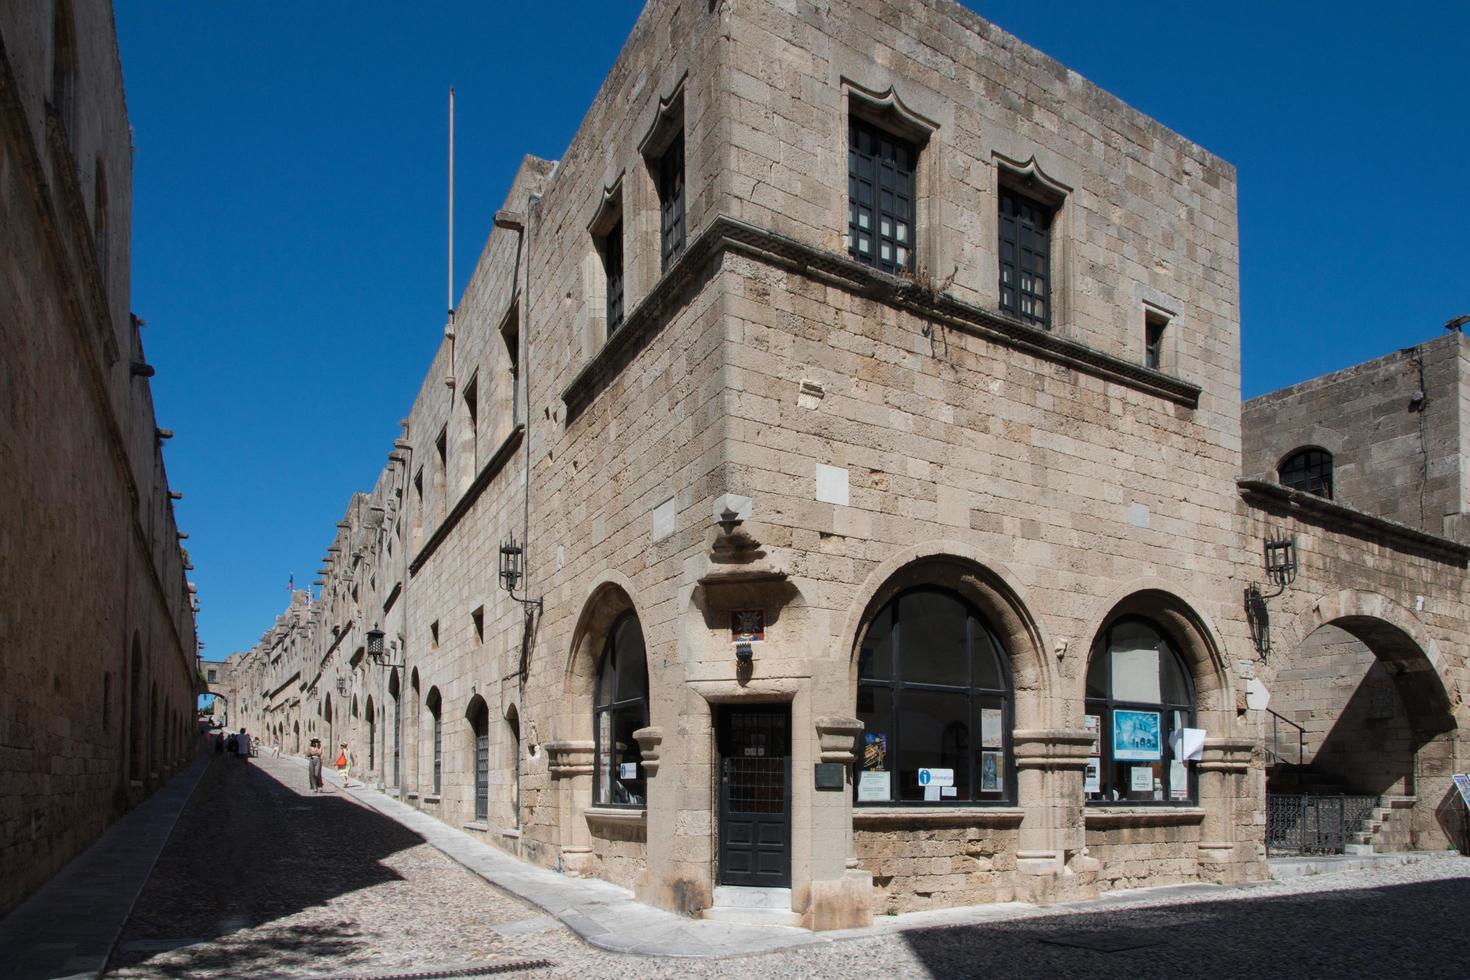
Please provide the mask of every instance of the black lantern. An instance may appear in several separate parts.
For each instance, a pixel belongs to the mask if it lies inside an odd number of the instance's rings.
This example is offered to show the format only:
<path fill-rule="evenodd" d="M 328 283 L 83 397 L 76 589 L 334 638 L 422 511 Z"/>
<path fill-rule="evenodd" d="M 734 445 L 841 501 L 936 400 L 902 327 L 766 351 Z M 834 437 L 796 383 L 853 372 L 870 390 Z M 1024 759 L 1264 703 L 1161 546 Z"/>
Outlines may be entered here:
<path fill-rule="evenodd" d="M 336 686 L 340 696 L 345 697 L 349 691 L 350 683 L 348 678 L 343 675 L 339 675 L 336 681 Z"/>
<path fill-rule="evenodd" d="M 1264 555 L 1266 577 L 1282 591 L 1295 579 L 1297 572 L 1297 562 L 1294 537 L 1278 537 L 1264 540 Z"/>
<path fill-rule="evenodd" d="M 516 541 L 512 532 L 500 548 L 500 563 L 499 574 L 502 585 L 505 590 L 513 594 L 523 575 L 523 561 L 524 557 L 522 548 Z"/>
<path fill-rule="evenodd" d="M 375 663 L 382 663 L 384 656 L 384 631 L 375 627 L 366 632 L 366 653 Z"/>

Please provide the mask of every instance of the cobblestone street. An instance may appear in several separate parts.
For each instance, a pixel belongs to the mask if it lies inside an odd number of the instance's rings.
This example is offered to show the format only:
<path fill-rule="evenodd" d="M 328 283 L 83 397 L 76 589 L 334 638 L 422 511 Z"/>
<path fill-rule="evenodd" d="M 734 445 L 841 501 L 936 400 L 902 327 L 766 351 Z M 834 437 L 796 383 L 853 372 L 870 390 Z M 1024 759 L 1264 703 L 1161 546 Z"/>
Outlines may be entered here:
<path fill-rule="evenodd" d="M 1287 969 L 1306 976 L 1385 974 L 1401 977 L 1463 977 L 1464 908 L 1470 899 L 1470 858 L 1445 857 L 1361 872 L 1305 877 L 1246 888 L 1154 889 L 1056 910 L 1009 906 L 985 924 L 927 927 L 856 938 L 808 944 L 764 955 L 714 961 L 617 955 L 589 947 L 551 915 L 507 895 L 446 857 L 416 834 L 333 787 L 321 795 L 309 794 L 300 762 L 259 758 L 245 765 L 227 757 L 213 760 L 168 843 L 124 931 L 106 975 L 116 977 L 385 976 L 550 961 L 526 973 L 546 977 L 809 977 L 1126 975 L 1130 977 L 1273 975 Z"/>

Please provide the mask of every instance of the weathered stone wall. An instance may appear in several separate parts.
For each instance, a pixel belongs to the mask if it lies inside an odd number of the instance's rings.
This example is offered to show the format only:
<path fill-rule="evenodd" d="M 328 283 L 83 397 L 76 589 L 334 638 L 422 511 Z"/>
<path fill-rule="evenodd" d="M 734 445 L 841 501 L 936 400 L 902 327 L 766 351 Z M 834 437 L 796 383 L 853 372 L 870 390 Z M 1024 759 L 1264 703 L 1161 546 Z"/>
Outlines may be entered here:
<path fill-rule="evenodd" d="M 1101 862 L 1100 887 L 1106 889 L 1146 887 L 1190 882 L 1200 880 L 1200 847 L 1203 815 L 1199 812 L 1160 812 L 1088 818 L 1087 851 Z"/>
<path fill-rule="evenodd" d="M 922 819 L 891 819 L 885 828 L 862 829 L 863 818 L 854 834 L 855 852 L 862 866 L 873 870 L 872 914 L 880 915 L 991 902 L 1013 901 L 1016 897 L 1016 854 L 1019 840 L 1013 826 L 1020 820 L 976 815 L 973 826 L 926 826 Z"/>
<path fill-rule="evenodd" d="M 6 4 L 0 10 L 0 270 L 0 461 L 0 596 L 0 640 L 5 646 L 6 678 L 0 698 L 0 915 L 16 904 L 182 764 L 196 744 L 193 611 L 148 383 L 132 366 L 145 364 L 140 334 L 129 313 L 131 143 L 110 5 L 103 0 L 69 3 Z"/>
<path fill-rule="evenodd" d="M 1466 540 L 1460 517 L 1465 502 L 1463 463 L 1465 429 L 1461 423 L 1466 392 L 1464 362 L 1470 355 L 1470 340 L 1456 332 L 1356 366 L 1255 398 L 1243 403 L 1243 475 L 1251 479 L 1276 480 L 1278 466 L 1296 449 L 1309 446 L 1324 448 L 1333 455 L 1334 501 L 1432 533 Z M 1425 399 L 1415 403 L 1413 394 L 1422 389 Z"/>

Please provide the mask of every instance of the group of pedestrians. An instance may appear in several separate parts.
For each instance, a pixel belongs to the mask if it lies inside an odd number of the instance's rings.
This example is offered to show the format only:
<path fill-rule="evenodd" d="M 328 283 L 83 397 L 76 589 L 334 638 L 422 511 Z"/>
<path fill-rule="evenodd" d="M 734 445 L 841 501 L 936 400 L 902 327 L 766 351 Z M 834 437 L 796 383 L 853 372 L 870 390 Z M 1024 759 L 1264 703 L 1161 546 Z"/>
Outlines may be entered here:
<path fill-rule="evenodd" d="M 324 751 L 319 738 L 312 738 L 306 753 L 308 764 L 308 776 L 309 788 L 314 792 L 323 792 L 322 770 Z M 350 786 L 349 774 L 353 759 L 346 741 L 340 743 L 338 755 L 333 761 L 345 788 Z"/>
<path fill-rule="evenodd" d="M 242 727 L 238 733 L 226 734 L 222 732 L 215 733 L 214 748 L 216 754 L 229 753 L 244 761 L 259 753 L 258 740 L 254 740 Z M 320 793 L 325 789 L 322 774 L 324 751 L 320 738 L 312 738 L 305 754 L 308 764 L 308 786 L 313 792 Z M 340 742 L 338 754 L 333 761 L 345 788 L 350 786 L 350 770 L 354 760 L 346 742 Z M 273 754 L 279 758 L 279 744 L 272 746 Z"/>

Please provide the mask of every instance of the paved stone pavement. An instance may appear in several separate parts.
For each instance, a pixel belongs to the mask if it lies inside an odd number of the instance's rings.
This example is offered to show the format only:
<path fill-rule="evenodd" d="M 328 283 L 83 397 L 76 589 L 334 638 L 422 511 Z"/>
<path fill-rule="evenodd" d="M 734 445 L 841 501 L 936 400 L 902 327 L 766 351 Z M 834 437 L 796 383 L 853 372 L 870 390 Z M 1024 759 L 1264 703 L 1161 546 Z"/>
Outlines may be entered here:
<path fill-rule="evenodd" d="M 203 755 L 132 811 L 113 824 L 90 846 L 0 922 L 0 975 L 10 980 L 48 980 L 60 977 L 97 977 L 184 806 L 205 768 L 207 758 Z"/>
<path fill-rule="evenodd" d="M 556 977 L 737 977 L 1052 976 L 1082 973 L 1131 977 L 1388 974 L 1397 977 L 1462 977 L 1470 974 L 1461 952 L 1470 888 L 1470 859 L 1443 856 L 1346 873 L 1296 877 L 1243 888 L 1196 886 L 1117 893 L 1095 901 L 1046 909 L 1010 904 L 881 918 L 872 930 L 847 933 L 764 932 L 766 953 L 717 959 L 654 958 L 594 948 L 567 928 L 645 949 L 719 956 L 730 951 L 730 927 L 721 941 L 702 943 L 709 926 L 623 902 L 627 893 L 601 882 L 577 881 L 522 864 L 428 818 L 430 837 L 387 814 L 422 816 L 369 789 L 308 793 L 299 759 L 211 759 L 147 883 L 110 962 L 109 977 L 398 976 L 429 971 L 455 975 L 530 960 L 551 961 L 525 975 Z M 491 880 L 548 902 L 539 909 L 491 884 Z"/>

